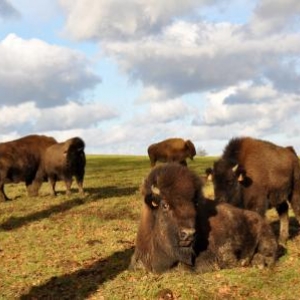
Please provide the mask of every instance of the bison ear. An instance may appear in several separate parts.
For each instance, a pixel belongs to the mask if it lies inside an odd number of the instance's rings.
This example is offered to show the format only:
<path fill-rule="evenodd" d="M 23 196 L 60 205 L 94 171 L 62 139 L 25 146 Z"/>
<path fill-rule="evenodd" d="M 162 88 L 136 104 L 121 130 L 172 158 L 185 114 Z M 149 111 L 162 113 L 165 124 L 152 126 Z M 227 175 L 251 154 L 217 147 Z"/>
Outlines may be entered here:
<path fill-rule="evenodd" d="M 149 207 L 153 210 L 153 209 L 157 209 L 159 205 L 160 201 L 160 198 L 159 197 L 155 197 L 153 194 L 149 194 L 145 196 L 144 200 L 145 202 L 148 206 Z"/>
<path fill-rule="evenodd" d="M 160 201 L 160 191 L 157 186 L 152 185 L 151 188 L 151 193 L 146 195 L 145 198 L 145 202 L 151 209 L 155 209 L 158 208 Z"/>

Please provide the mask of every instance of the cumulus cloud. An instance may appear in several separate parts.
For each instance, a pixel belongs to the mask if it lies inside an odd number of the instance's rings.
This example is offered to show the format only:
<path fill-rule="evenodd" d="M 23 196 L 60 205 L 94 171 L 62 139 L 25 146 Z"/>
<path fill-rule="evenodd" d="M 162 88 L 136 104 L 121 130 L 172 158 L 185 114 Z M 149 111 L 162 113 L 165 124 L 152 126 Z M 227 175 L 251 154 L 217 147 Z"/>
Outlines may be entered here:
<path fill-rule="evenodd" d="M 74 128 L 86 128 L 93 127 L 97 126 L 100 122 L 114 118 L 118 117 L 118 112 L 114 109 L 110 107 L 106 106 L 101 103 L 81 104 L 74 102 L 69 102 L 68 104 L 61 106 L 50 108 L 41 109 L 39 118 L 36 121 L 35 128 L 39 130 L 45 131 L 50 130 L 68 130 Z"/>
<path fill-rule="evenodd" d="M 170 98 L 176 98 L 185 94 L 223 88 L 247 80 L 257 80 L 264 78 L 274 82 L 280 88 L 286 86 L 295 88 L 300 78 L 297 69 L 297 65 L 286 65 L 285 60 L 300 55 L 300 48 L 299 35 L 295 33 L 269 36 L 263 38 L 250 36 L 240 26 L 227 23 L 212 24 L 208 23 L 192 23 L 184 21 L 179 21 L 166 28 L 161 35 L 148 37 L 138 41 L 123 42 L 119 41 L 106 43 L 103 47 L 107 54 L 115 57 L 119 65 L 133 80 L 142 81 L 147 92 L 142 97 L 145 101 L 145 95 L 149 97 L 151 91 L 154 101 Z M 291 75 L 278 79 L 276 75 L 284 73 Z M 280 44 L 282 47 L 273 47 Z"/>
<path fill-rule="evenodd" d="M 195 121 L 198 126 L 212 126 L 212 128 L 223 126 L 227 128 L 227 137 L 230 132 L 235 135 L 250 135 L 260 137 L 266 136 L 276 132 L 277 134 L 284 133 L 286 129 L 293 119 L 297 117 L 300 106 L 300 96 L 297 94 L 289 94 L 279 93 L 270 86 L 258 86 L 248 83 L 241 86 L 225 90 L 218 93 L 211 93 L 206 96 L 209 103 L 202 120 Z M 290 126 L 290 129 L 294 128 Z"/>
<path fill-rule="evenodd" d="M 249 28 L 251 29 L 252 33 L 259 35 L 275 34 L 287 30 L 298 30 L 300 23 L 299 25 L 300 2 L 297 0 L 261 0 L 258 4 L 251 19 Z"/>
<path fill-rule="evenodd" d="M 16 10 L 10 2 L 11 1 L 4 0 L 0 0 L 0 19 L 7 19 L 18 18 L 20 17 L 20 13 Z"/>
<path fill-rule="evenodd" d="M 167 0 L 163 1 L 159 0 L 150 0 L 146 1 L 134 0 L 104 0 L 100 1 L 96 0 L 90 0 L 88 3 L 83 0 L 60 0 L 60 3 L 67 12 L 67 20 L 65 30 L 75 38 L 80 40 L 89 39 L 95 40 L 118 39 L 138 39 L 143 36 L 159 32 L 162 28 L 170 23 L 177 17 L 189 14 L 202 6 L 211 4 L 217 1 L 209 0 L 187 0 L 183 1 L 179 0 Z"/>
<path fill-rule="evenodd" d="M 91 64 L 84 55 L 79 52 L 62 47 L 50 44 L 38 39 L 25 40 L 13 34 L 9 34 L 5 39 L 0 42 L 0 82 L 1 104 L 14 105 L 24 102 L 35 102 L 38 107 L 48 107 L 60 104 L 65 103 L 71 99 L 80 99 L 84 91 L 94 88 L 101 80 L 91 69 Z"/>
<path fill-rule="evenodd" d="M 144 125 L 148 123 L 152 124 L 167 123 L 182 121 L 192 116 L 193 114 L 192 108 L 181 99 L 177 99 L 172 101 L 166 101 L 159 103 L 152 103 L 146 108 L 146 112 L 139 116 L 135 116 L 134 121 L 135 124 L 142 124 Z"/>
<path fill-rule="evenodd" d="M 1 115 L 6 117 L 0 119 L 0 129 L 3 134 L 9 134 L 10 132 L 19 131 L 20 136 L 29 132 L 38 132 L 59 131 L 79 129 L 83 130 L 86 129 L 96 127 L 102 122 L 118 117 L 119 113 L 113 108 L 100 103 L 80 104 L 74 102 L 70 102 L 64 105 L 51 108 L 39 108 L 32 102 L 27 102 L 14 106 L 1 106 L 0 111 Z"/>

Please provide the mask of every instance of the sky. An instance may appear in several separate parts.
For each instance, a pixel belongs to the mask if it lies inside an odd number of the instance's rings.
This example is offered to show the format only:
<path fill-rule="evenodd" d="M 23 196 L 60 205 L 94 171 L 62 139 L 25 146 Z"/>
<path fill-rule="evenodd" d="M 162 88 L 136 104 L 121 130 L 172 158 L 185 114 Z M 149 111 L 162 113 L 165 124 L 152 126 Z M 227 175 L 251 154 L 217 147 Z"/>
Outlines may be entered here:
<path fill-rule="evenodd" d="M 37 1 L 27 0 L 0 0 L 0 142 L 9 141 L 32 133 L 51 135 L 60 142 L 75 136 L 84 138 L 87 154 L 114 154 L 147 155 L 147 149 L 150 144 L 172 137 L 179 137 L 192 140 L 197 149 L 204 149 L 208 155 L 220 155 L 228 142 L 232 137 L 247 136 L 267 140 L 282 146 L 292 145 L 300 154 L 300 0 L 87 0 L 41 0 Z"/>

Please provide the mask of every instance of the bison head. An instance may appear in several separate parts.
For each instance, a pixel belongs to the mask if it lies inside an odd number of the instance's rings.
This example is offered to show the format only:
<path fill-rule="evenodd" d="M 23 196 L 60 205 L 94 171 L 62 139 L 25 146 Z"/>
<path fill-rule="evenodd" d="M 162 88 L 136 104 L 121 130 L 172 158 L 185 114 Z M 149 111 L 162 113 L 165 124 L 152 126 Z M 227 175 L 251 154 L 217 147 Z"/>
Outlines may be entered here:
<path fill-rule="evenodd" d="M 187 151 L 187 155 L 192 161 L 193 159 L 196 154 L 196 150 L 194 145 L 190 140 L 186 140 L 185 142 L 185 146 Z"/>
<path fill-rule="evenodd" d="M 158 272 L 166 270 L 180 262 L 191 265 L 193 258 L 193 244 L 195 236 L 196 208 L 197 202 L 201 192 L 201 183 L 199 178 L 187 168 L 180 165 L 171 163 L 154 168 L 145 181 L 142 188 L 142 193 L 144 197 L 144 207 L 140 226 L 137 238 L 135 260 L 140 259 L 146 268 Z"/>
<path fill-rule="evenodd" d="M 63 153 L 64 155 L 67 159 L 68 164 L 74 165 L 79 165 L 84 168 L 85 162 L 85 155 L 84 151 L 85 145 L 84 141 L 80 138 L 79 137 L 75 137 L 68 140 L 64 143 L 63 149 Z"/>
<path fill-rule="evenodd" d="M 238 165 L 234 165 L 223 159 L 220 159 L 214 163 L 214 167 L 211 174 L 213 182 L 214 188 L 215 199 L 220 202 L 226 202 L 239 207 L 242 207 L 242 195 L 241 190 L 245 181 L 246 175 L 245 171 L 242 167 Z"/>

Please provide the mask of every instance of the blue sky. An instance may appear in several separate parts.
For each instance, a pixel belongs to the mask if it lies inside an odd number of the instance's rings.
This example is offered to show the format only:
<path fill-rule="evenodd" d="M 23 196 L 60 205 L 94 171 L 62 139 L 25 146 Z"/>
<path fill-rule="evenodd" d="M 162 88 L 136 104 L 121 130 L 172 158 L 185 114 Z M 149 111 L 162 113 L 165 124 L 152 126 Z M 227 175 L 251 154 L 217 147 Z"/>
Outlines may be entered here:
<path fill-rule="evenodd" d="M 204 148 L 209 155 L 219 155 L 230 138 L 237 136 L 250 136 L 271 141 L 280 145 L 292 145 L 300 153 L 300 98 L 299 94 L 300 14 L 300 2 L 296 0 L 184 0 L 101 0 L 39 0 L 33 6 L 30 0 L 0 0 L 0 114 L 0 141 L 8 141 L 30 133 L 53 135 L 59 142 L 74 136 L 80 136 L 85 140 L 87 153 L 108 154 L 146 154 L 149 144 L 171 137 L 180 137 L 193 140 L 197 148 Z"/>

